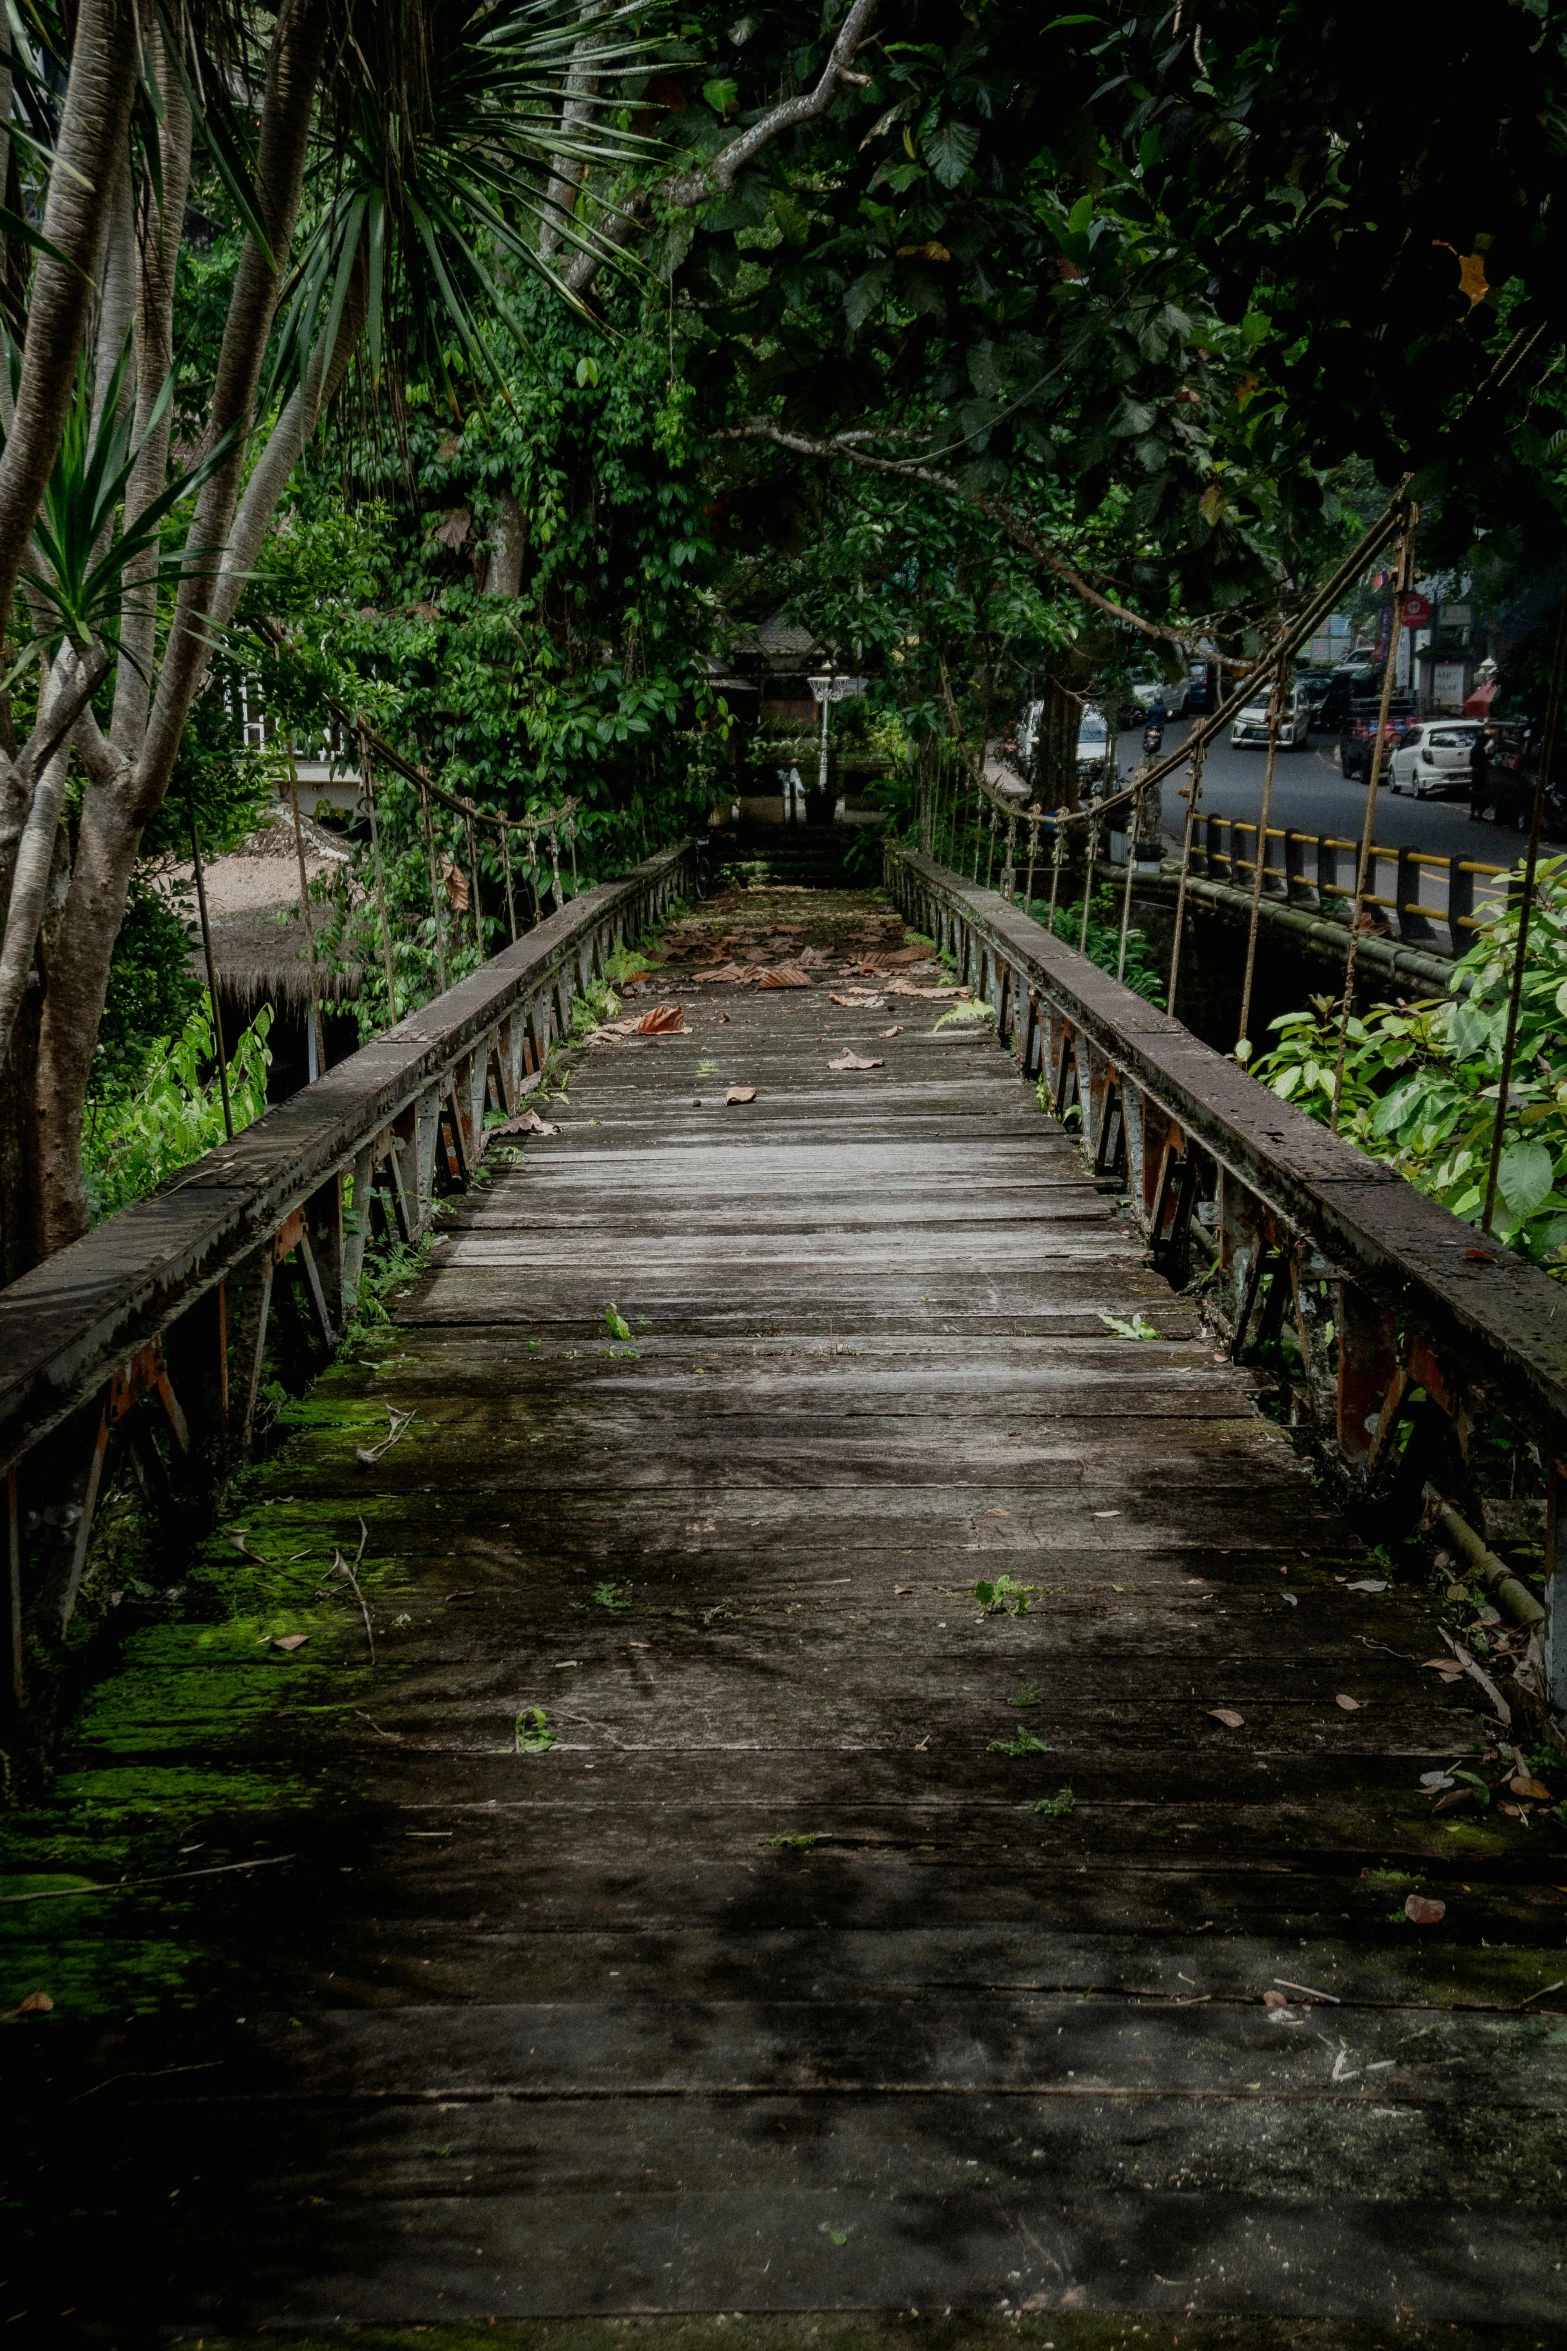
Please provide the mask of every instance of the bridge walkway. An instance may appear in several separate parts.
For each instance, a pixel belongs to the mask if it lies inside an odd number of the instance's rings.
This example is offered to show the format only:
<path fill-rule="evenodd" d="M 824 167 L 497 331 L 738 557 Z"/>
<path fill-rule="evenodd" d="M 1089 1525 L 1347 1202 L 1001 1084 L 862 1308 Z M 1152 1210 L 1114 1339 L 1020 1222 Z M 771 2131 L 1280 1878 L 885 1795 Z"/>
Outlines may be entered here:
<path fill-rule="evenodd" d="M 903 994 L 851 1006 L 872 900 L 756 893 L 705 911 L 711 934 L 771 928 L 762 957 L 819 950 L 805 987 L 702 985 L 679 963 L 624 1008 L 679 1004 L 684 1032 L 589 1048 L 549 1125 L 453 1210 L 386 1332 L 331 1372 L 254 1493 L 236 1544 L 320 1578 L 308 1644 L 228 1657 L 267 1697 L 245 1719 L 243 1754 L 282 1753 L 311 1798 L 277 1802 L 256 1845 L 296 1859 L 214 1887 L 190 1928 L 224 1951 L 192 2016 L 146 2004 L 93 2043 L 88 2089 L 122 2281 L 76 2279 L 76 2301 L 196 2332 L 558 2319 L 561 2344 L 600 2343 L 593 2319 L 726 2317 L 741 2339 L 789 2345 L 866 2313 L 1022 2316 L 1028 2341 L 1116 2312 L 1196 2343 L 1224 2317 L 1490 2327 L 1560 2315 L 1561 2013 L 1523 2001 L 1558 1972 L 1564 1898 L 1518 1825 L 1433 1813 L 1420 1775 L 1483 1756 L 1484 1696 L 1418 1667 L 1441 1646 L 1430 1607 L 1368 1561 L 1235 1369 L 982 1024 L 936 1025 L 950 1001 Z M 363 1622 L 324 1548 L 358 1565 L 378 1658 L 367 1666 Z M 120 1769 L 168 1756 L 167 1724 L 113 1749 Z M 1445 1902 L 1439 1925 L 1410 1922 L 1409 1896 Z"/>

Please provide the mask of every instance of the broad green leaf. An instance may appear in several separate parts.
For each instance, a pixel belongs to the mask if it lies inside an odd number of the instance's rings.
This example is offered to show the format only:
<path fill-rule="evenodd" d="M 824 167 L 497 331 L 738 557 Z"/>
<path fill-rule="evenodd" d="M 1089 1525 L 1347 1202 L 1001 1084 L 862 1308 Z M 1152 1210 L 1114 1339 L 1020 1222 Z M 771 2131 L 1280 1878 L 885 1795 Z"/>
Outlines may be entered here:
<path fill-rule="evenodd" d="M 1554 1166 L 1551 1154 L 1542 1142 L 1528 1141 L 1511 1144 L 1502 1154 L 1498 1175 L 1498 1188 L 1507 1206 L 1520 1218 L 1527 1217 L 1540 1207 L 1550 1195 L 1554 1179 Z"/>
<path fill-rule="evenodd" d="M 977 156 L 980 140 L 978 131 L 963 122 L 947 121 L 922 140 L 923 155 L 934 176 L 944 188 L 953 189 L 959 186 Z"/>

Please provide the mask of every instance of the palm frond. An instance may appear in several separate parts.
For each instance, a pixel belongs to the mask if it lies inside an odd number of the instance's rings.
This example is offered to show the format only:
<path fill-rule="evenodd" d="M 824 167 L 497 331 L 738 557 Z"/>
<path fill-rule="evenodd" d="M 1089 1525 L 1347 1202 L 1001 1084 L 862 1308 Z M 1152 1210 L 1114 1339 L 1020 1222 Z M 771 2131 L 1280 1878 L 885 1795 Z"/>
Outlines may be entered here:
<path fill-rule="evenodd" d="M 552 207 L 544 190 L 562 158 L 607 170 L 647 163 L 661 152 L 658 142 L 621 127 L 630 84 L 646 76 L 668 45 L 663 31 L 647 29 L 652 11 L 632 0 L 585 18 L 578 0 L 427 0 L 427 5 L 387 8 L 375 0 L 350 0 L 347 23 L 325 80 L 320 148 L 308 181 L 305 236 L 285 299 L 275 362 L 273 396 L 319 355 L 329 364 L 351 297 L 362 304 L 363 362 L 376 376 L 395 350 L 401 363 L 445 376 L 444 341 L 454 333 L 471 363 L 498 375 L 484 329 L 491 316 L 526 342 L 498 273 L 518 269 L 544 277 L 565 301 L 584 307 L 538 249 L 538 228 L 551 218 L 568 247 L 596 249 L 625 267 L 619 248 Z M 570 98 L 577 119 L 563 133 L 561 113 L 586 40 L 599 92 Z"/>

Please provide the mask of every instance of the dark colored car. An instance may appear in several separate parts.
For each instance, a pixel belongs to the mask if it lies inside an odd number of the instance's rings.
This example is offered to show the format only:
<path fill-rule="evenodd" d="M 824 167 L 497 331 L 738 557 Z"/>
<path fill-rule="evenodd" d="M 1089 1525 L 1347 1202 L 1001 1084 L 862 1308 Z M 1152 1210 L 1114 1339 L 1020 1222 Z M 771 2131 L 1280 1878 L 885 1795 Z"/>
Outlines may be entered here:
<path fill-rule="evenodd" d="M 1347 779 L 1369 782 L 1374 744 L 1377 735 L 1380 699 L 1352 702 L 1340 737 L 1339 752 L 1340 771 Z M 1418 719 L 1413 697 L 1396 695 L 1390 700 L 1385 739 L 1391 744 L 1398 744 Z"/>
<path fill-rule="evenodd" d="M 1219 695 L 1218 665 L 1215 661 L 1193 665 L 1184 694 L 1178 706 L 1178 714 L 1184 716 L 1200 716 L 1209 714 L 1217 707 Z"/>
<path fill-rule="evenodd" d="M 1343 664 L 1330 673 L 1316 722 L 1324 731 L 1342 733 L 1348 727 L 1352 704 L 1379 697 L 1382 680 L 1381 667 L 1368 663 Z"/>

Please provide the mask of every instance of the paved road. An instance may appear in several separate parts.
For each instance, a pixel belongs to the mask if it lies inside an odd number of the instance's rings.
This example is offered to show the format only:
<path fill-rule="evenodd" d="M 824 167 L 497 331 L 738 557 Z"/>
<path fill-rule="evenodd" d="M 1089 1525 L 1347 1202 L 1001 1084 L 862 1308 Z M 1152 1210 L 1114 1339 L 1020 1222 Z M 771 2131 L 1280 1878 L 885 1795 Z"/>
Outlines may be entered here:
<path fill-rule="evenodd" d="M 1339 776 L 1335 738 L 1319 738 L 1309 752 L 1281 752 L 1276 761 L 1271 822 L 1312 833 L 1358 841 L 1364 821 L 1366 787 Z M 1471 822 L 1464 802 L 1419 801 L 1391 794 L 1385 779 L 1378 800 L 1376 839 L 1379 846 L 1419 848 L 1436 855 L 1459 855 L 1506 866 L 1521 854 L 1522 837 L 1491 822 Z M 1204 774 L 1203 805 L 1214 814 L 1255 821 L 1259 814 L 1266 761 L 1264 751 L 1232 748 L 1227 739 L 1209 751 Z M 1173 778 L 1165 786 L 1164 814 L 1166 834 L 1178 843 L 1184 810 Z M 1141 759 L 1141 730 L 1124 733 L 1118 740 L 1118 767 L 1128 775 Z M 1191 731 L 1188 721 L 1167 731 L 1165 750 L 1176 748 Z"/>

